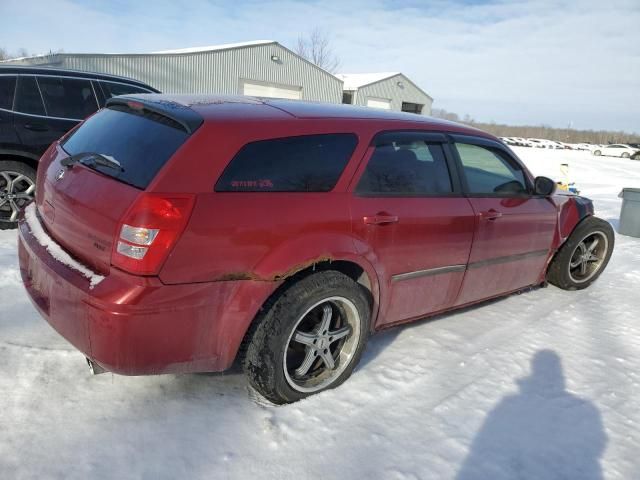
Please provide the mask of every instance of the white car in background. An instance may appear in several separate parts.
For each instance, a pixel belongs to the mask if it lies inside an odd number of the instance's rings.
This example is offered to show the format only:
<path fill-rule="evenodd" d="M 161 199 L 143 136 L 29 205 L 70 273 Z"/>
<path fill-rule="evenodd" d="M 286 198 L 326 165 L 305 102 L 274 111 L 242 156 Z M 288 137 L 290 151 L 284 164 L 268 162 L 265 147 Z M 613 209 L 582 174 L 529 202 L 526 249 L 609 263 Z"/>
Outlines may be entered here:
<path fill-rule="evenodd" d="M 592 153 L 596 156 L 609 156 L 625 158 L 629 158 L 633 157 L 637 154 L 640 153 L 640 149 L 633 148 L 627 145 L 619 144 L 613 144 L 609 145 L 603 146 L 598 146 L 593 149 Z"/>
<path fill-rule="evenodd" d="M 539 148 L 546 148 L 546 146 L 541 140 L 532 138 L 529 138 L 528 141 L 531 145 L 532 147 Z"/>
<path fill-rule="evenodd" d="M 558 148 L 558 146 L 555 142 L 548 140 L 544 139 L 530 138 L 528 140 L 533 143 L 535 147 L 542 148 L 548 148 L 553 149 Z"/>
<path fill-rule="evenodd" d="M 594 145 L 586 143 L 579 143 L 575 144 L 569 144 L 576 150 L 580 150 L 584 151 L 585 150 L 589 151 L 593 149 Z"/>

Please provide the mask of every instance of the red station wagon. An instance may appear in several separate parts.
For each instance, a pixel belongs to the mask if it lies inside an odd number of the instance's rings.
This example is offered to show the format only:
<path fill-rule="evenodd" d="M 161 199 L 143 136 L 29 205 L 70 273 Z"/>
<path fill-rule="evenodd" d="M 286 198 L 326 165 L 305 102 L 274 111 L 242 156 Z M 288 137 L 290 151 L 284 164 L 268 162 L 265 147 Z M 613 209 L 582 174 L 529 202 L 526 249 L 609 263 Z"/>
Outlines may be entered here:
<path fill-rule="evenodd" d="M 592 202 L 579 196 L 554 194 L 554 181 L 543 177 L 534 178 L 516 156 L 495 137 L 465 126 L 421 116 L 345 106 L 243 97 L 151 95 L 118 97 L 46 150 L 38 172 L 36 200 L 20 219 L 19 256 L 23 282 L 36 308 L 59 333 L 85 354 L 94 372 L 109 371 L 126 375 L 221 371 L 240 360 L 252 386 L 273 403 L 287 403 L 340 384 L 353 372 L 371 332 L 550 282 L 564 289 L 581 289 L 591 284 L 606 267 L 615 241 L 610 224 L 594 217 Z"/>

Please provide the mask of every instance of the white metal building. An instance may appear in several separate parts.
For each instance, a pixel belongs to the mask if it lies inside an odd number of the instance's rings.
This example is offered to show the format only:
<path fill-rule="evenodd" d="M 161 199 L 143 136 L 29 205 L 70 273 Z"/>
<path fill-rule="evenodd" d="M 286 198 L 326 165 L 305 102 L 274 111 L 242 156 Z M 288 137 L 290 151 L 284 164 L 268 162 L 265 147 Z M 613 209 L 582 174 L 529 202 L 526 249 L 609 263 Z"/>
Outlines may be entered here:
<path fill-rule="evenodd" d="M 333 75 L 310 62 L 275 41 L 264 40 L 249 42 L 164 51 L 142 54 L 85 54 L 61 53 L 10 60 L 2 63 L 17 65 L 45 66 L 118 75 L 139 80 L 165 93 L 200 93 L 239 94 L 340 103 L 342 99 L 342 81 Z"/>
<path fill-rule="evenodd" d="M 344 81 L 343 103 L 421 114 L 430 116 L 433 98 L 430 96 L 403 74 L 399 72 L 384 72 L 382 73 L 337 74 L 337 77 Z"/>
<path fill-rule="evenodd" d="M 0 64 L 48 67 L 86 71 L 123 76 L 143 82 L 165 93 L 208 93 L 273 97 L 318 101 L 332 103 L 345 103 L 429 115 L 431 111 L 432 98 L 400 72 L 361 74 L 340 74 L 335 76 L 319 67 L 275 41 L 261 40 L 239 43 L 161 51 L 141 54 L 59 53 L 21 58 L 4 61 Z"/>

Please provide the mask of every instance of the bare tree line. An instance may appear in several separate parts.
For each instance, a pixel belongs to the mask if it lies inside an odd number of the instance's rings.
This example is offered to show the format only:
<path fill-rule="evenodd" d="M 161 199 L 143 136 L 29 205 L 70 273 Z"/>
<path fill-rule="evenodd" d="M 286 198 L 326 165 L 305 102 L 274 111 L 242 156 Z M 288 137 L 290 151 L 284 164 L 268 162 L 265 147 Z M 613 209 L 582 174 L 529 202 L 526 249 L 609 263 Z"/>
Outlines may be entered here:
<path fill-rule="evenodd" d="M 299 55 L 325 70 L 331 73 L 336 73 L 340 65 L 340 60 L 334 52 L 330 42 L 328 34 L 319 28 L 314 28 L 308 36 L 299 36 L 294 51 Z"/>
<path fill-rule="evenodd" d="M 0 61 L 4 60 L 8 60 L 26 57 L 33 56 L 34 54 L 29 52 L 26 48 L 21 48 L 14 52 L 13 53 L 4 48 L 0 47 Z M 63 49 L 59 49 L 55 50 L 50 49 L 46 54 L 52 55 L 58 53 L 63 53 L 64 51 Z"/>
<path fill-rule="evenodd" d="M 7 49 L 0 47 L 0 61 L 2 60 L 6 60 L 16 58 L 26 57 L 30 55 L 27 49 L 23 48 L 18 49 L 15 53 L 10 53 Z"/>
<path fill-rule="evenodd" d="M 507 137 L 539 138 L 570 143 L 587 143 L 598 144 L 621 143 L 640 143 L 640 135 L 621 131 L 593 130 L 578 130 L 570 128 L 554 128 L 546 125 L 536 126 L 515 126 L 492 123 L 479 122 L 467 115 L 462 118 L 457 114 L 441 109 L 432 109 L 432 116 L 462 123 L 481 129 L 496 136 Z"/>

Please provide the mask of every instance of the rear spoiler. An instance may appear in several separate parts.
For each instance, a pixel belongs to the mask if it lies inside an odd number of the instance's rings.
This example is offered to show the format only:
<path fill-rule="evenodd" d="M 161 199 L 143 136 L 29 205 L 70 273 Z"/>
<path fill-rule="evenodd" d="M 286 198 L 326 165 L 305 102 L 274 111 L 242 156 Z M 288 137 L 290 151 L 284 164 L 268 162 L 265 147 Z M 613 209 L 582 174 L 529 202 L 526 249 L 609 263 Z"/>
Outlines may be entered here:
<path fill-rule="evenodd" d="M 199 114 L 190 108 L 182 104 L 164 99 L 147 98 L 130 95 L 123 95 L 108 99 L 106 103 L 106 107 L 115 106 L 125 106 L 134 110 L 143 111 L 148 111 L 165 117 L 181 125 L 187 133 L 191 134 L 201 126 L 204 120 Z"/>

